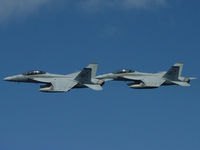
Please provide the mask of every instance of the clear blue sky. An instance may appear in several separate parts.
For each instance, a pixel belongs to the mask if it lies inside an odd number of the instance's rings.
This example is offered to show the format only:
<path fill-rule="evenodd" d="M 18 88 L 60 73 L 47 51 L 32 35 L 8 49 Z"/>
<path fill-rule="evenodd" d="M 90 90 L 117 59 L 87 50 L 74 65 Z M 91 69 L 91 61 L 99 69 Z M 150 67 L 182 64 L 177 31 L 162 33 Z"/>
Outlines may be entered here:
<path fill-rule="evenodd" d="M 4 77 L 21 73 L 31 70 L 38 69 L 53 73 L 67 74 L 81 69 L 91 62 L 99 62 L 98 74 L 108 73 L 123 68 L 128 68 L 139 71 L 148 72 L 154 72 L 166 70 L 176 62 L 184 62 L 183 76 L 190 76 L 200 78 L 200 16 L 199 1 L 177 0 L 100 0 L 79 0 L 75 2 L 71 0 L 63 0 L 58 2 L 54 0 L 5 0 L 0 0 L 0 78 L 0 150 L 84 150 L 148 150 L 189 150 L 200 150 L 200 80 L 193 81 L 191 87 L 180 87 L 176 86 L 166 87 L 150 90 L 136 90 L 128 88 L 124 82 L 110 82 L 104 85 L 104 90 L 99 92 L 88 89 L 75 89 L 67 93 L 59 94 L 39 93 L 39 84 L 22 84 L 12 83 L 1 81 Z"/>

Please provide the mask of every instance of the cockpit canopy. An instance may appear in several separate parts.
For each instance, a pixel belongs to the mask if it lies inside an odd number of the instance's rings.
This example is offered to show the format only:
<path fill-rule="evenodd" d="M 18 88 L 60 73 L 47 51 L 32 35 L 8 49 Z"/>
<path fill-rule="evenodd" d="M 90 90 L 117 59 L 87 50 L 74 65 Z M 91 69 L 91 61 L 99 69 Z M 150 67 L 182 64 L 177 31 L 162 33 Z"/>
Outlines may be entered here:
<path fill-rule="evenodd" d="M 124 69 L 120 70 L 112 73 L 116 74 L 125 73 L 130 73 L 135 72 L 135 71 L 128 69 Z"/>
<path fill-rule="evenodd" d="M 38 70 L 32 70 L 34 71 L 29 71 L 22 74 L 25 75 L 33 75 L 42 74 L 46 74 L 46 72 Z"/>

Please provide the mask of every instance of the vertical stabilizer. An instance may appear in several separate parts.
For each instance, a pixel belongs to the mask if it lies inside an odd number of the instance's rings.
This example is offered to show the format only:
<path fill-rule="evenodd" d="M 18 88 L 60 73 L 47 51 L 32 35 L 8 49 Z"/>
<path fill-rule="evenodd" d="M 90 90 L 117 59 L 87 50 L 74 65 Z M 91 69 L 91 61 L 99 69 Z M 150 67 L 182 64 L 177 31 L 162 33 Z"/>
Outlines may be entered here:
<path fill-rule="evenodd" d="M 177 63 L 173 65 L 180 68 L 179 69 L 178 77 L 181 77 L 182 72 L 183 68 L 183 63 Z"/>
<path fill-rule="evenodd" d="M 90 68 L 91 70 L 91 76 L 93 79 L 96 75 L 97 70 L 98 66 L 98 64 L 96 63 L 92 63 L 90 64 L 85 68 Z"/>
<path fill-rule="evenodd" d="M 101 83 L 100 84 L 98 79 L 94 79 L 96 77 L 96 73 L 98 65 L 99 64 L 93 63 L 90 64 L 85 68 L 81 71 L 80 72 L 75 78 L 76 82 L 77 80 L 79 84 L 83 84 L 85 86 L 94 90 L 102 90 L 102 87 L 100 87 L 104 84 Z M 93 81 L 95 80 L 95 82 Z"/>
<path fill-rule="evenodd" d="M 174 64 L 164 76 L 164 78 L 175 81 L 179 80 L 179 79 L 181 76 L 182 71 L 183 67 L 183 63 L 177 63 L 175 64 Z"/>
<path fill-rule="evenodd" d="M 82 84 L 85 83 L 83 84 L 87 83 L 91 83 L 91 68 L 84 68 L 75 78 L 75 80 Z"/>

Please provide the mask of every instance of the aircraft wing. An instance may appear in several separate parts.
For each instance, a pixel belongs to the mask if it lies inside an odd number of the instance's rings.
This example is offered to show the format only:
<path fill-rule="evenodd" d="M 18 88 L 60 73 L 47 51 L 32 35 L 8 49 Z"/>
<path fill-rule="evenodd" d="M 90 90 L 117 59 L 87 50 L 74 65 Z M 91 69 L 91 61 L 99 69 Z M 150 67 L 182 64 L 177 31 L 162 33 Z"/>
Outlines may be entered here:
<path fill-rule="evenodd" d="M 62 91 L 66 92 L 73 88 L 77 83 L 77 82 L 73 80 L 65 79 L 59 78 L 61 79 L 57 79 L 50 83 L 53 85 L 53 89 L 56 91 Z"/>
<path fill-rule="evenodd" d="M 137 76 L 139 77 L 135 76 L 124 76 L 123 78 L 135 81 L 140 81 L 144 83 L 146 85 L 144 86 L 158 87 L 164 83 L 165 81 L 166 80 L 158 77 L 149 77 L 145 76 L 147 77 L 141 76 L 142 77 Z"/>
<path fill-rule="evenodd" d="M 51 90 L 58 92 L 66 92 L 73 88 L 74 86 L 78 84 L 77 82 L 71 79 L 63 78 L 36 78 L 38 79 L 33 79 L 41 82 L 50 83 L 51 83 L 53 87 L 53 89 Z"/>

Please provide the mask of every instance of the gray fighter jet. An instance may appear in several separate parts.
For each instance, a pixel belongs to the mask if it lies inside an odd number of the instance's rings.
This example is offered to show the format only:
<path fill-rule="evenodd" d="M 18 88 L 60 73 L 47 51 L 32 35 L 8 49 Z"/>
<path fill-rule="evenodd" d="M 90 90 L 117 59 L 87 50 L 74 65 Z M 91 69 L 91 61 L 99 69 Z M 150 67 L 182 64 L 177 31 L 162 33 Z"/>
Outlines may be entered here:
<path fill-rule="evenodd" d="M 73 88 L 90 88 L 94 90 L 102 90 L 102 87 L 101 87 L 104 83 L 104 81 L 100 80 L 95 78 L 98 65 L 99 64 L 94 63 L 90 64 L 85 68 L 81 71 L 76 72 L 71 74 L 63 75 L 57 74 L 53 74 L 37 70 L 24 73 L 24 74 L 12 76 L 3 79 L 6 81 L 19 82 L 38 83 L 45 84 L 40 86 L 40 91 L 43 92 L 66 92 Z"/>
<path fill-rule="evenodd" d="M 116 72 L 97 76 L 96 78 L 100 80 L 107 81 L 113 80 L 118 81 L 129 81 L 129 83 L 127 85 L 131 88 L 138 89 L 142 89 L 157 88 L 160 86 L 175 85 L 186 86 L 190 86 L 190 80 L 194 79 L 196 78 L 189 78 L 181 77 L 181 75 L 183 67 L 183 63 L 177 63 L 171 67 L 168 72 L 150 73 L 145 73 L 133 71 L 134 70 L 123 69 Z"/>

